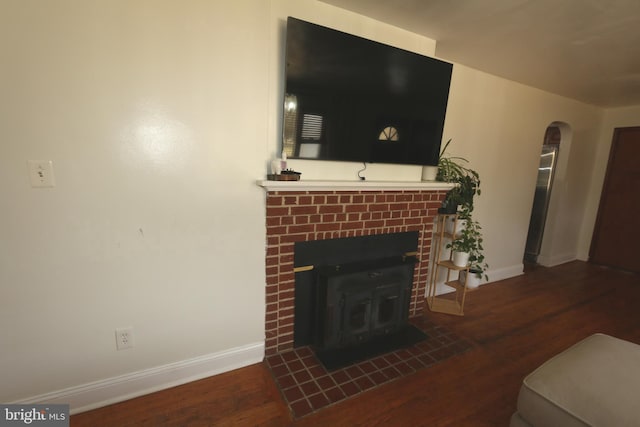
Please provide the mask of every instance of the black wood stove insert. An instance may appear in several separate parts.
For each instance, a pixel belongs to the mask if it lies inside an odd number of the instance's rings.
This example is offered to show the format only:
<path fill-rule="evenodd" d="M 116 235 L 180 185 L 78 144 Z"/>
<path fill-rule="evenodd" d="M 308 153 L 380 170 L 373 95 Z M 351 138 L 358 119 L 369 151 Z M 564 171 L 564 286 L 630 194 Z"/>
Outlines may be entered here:
<path fill-rule="evenodd" d="M 327 369 L 334 369 L 412 344 L 425 338 L 423 333 L 408 323 L 409 307 L 412 288 L 418 236 L 417 231 L 370 236 L 295 243 L 294 264 L 296 270 L 294 337 L 294 346 L 310 345 Z"/>

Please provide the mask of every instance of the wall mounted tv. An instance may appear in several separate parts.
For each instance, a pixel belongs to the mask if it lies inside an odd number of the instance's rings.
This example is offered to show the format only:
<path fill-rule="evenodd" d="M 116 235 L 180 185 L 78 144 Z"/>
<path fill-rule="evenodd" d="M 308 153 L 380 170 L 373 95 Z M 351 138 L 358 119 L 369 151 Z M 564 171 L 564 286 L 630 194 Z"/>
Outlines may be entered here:
<path fill-rule="evenodd" d="M 285 64 L 285 86 L 283 120 L 283 150 L 291 158 L 380 163 L 427 165 L 437 165 L 447 105 L 452 69 L 452 64 L 290 17 L 287 22 Z"/>

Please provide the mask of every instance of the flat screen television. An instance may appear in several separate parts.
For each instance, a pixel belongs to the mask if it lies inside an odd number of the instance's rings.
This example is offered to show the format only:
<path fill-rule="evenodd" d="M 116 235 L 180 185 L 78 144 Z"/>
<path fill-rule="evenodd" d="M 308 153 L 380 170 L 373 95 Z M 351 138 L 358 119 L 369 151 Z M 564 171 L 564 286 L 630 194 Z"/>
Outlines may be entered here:
<path fill-rule="evenodd" d="M 452 68 L 452 64 L 291 17 L 287 21 L 285 63 L 285 85 L 283 119 L 283 150 L 291 158 L 378 163 L 426 165 L 437 165 L 448 99 Z"/>

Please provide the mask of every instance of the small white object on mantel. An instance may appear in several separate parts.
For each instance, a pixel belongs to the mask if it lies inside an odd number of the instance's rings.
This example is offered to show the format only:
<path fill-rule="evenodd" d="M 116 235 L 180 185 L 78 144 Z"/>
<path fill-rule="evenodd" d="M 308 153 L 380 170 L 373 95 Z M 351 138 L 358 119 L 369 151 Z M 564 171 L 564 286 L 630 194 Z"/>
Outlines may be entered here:
<path fill-rule="evenodd" d="M 348 180 L 316 180 L 282 181 L 259 180 L 256 183 L 268 191 L 371 191 L 390 190 L 429 190 L 433 191 L 444 190 L 451 190 L 456 184 L 433 181 L 370 181 L 366 180 L 362 181 Z"/>

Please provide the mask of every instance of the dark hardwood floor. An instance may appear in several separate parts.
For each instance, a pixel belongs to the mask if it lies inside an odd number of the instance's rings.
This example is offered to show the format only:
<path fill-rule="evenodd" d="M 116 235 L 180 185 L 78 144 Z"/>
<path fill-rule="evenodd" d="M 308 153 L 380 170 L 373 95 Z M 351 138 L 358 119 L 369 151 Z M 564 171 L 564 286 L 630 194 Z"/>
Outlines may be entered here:
<path fill-rule="evenodd" d="M 640 276 L 580 262 L 573 262 L 552 268 L 528 268 L 525 275 L 483 286 L 476 292 L 468 294 L 464 318 L 427 312 L 428 319 L 445 326 L 475 344 L 471 350 L 411 375 L 381 386 L 297 420 L 293 419 L 265 364 L 255 365 L 71 417 L 71 426 L 350 426 L 507 426 L 516 404 L 517 394 L 523 377 L 549 358 L 589 335 L 599 332 L 640 343 Z"/>

